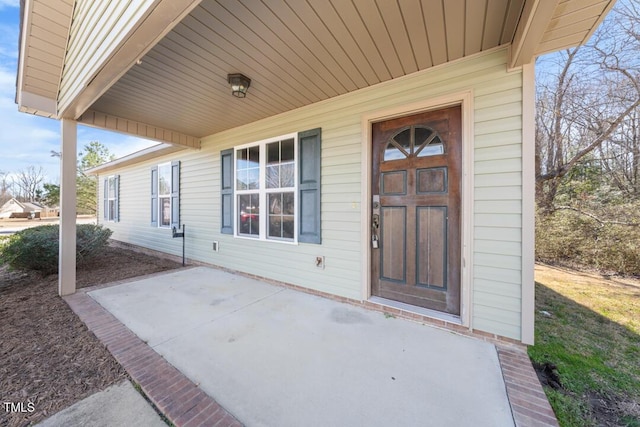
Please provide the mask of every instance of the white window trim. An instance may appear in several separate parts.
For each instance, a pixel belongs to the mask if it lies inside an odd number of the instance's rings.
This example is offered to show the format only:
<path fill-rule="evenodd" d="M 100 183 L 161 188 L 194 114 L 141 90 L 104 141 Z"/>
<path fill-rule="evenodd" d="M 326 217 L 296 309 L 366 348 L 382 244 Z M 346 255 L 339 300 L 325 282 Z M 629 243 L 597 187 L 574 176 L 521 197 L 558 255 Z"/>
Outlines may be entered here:
<path fill-rule="evenodd" d="M 106 221 L 111 222 L 116 222 L 115 216 L 111 217 L 111 201 L 115 202 L 118 198 L 118 195 L 116 194 L 112 197 L 110 196 L 111 184 L 112 180 L 115 186 L 116 175 L 111 175 L 107 177 L 107 196 L 106 194 L 107 206 Z M 114 188 L 114 194 L 118 190 Z"/>
<path fill-rule="evenodd" d="M 170 228 L 173 221 L 172 217 L 173 213 L 172 199 L 171 195 L 173 191 L 172 184 L 172 162 L 168 161 L 157 165 L 157 190 L 158 188 L 157 201 L 158 214 L 157 223 L 157 228 L 162 228 L 166 229 Z M 160 190 L 161 186 L 160 185 L 161 169 L 164 167 L 168 167 L 169 171 L 169 178 L 168 182 L 169 188 L 168 196 L 166 195 L 161 195 Z M 162 225 L 162 204 L 161 202 L 163 198 L 169 198 L 169 225 Z"/>
<path fill-rule="evenodd" d="M 299 224 L 298 203 L 298 182 L 299 164 L 298 141 L 298 133 L 290 133 L 233 147 L 233 169 L 234 207 L 233 214 L 234 238 L 255 241 L 263 241 L 297 245 L 298 243 L 298 228 Z M 270 238 L 267 235 L 268 223 L 268 210 L 267 197 L 269 193 L 278 193 L 283 192 L 282 188 L 266 189 L 266 145 L 270 143 L 286 140 L 287 139 L 294 139 L 294 186 L 292 190 L 294 194 L 294 238 L 291 240 L 286 239 Z M 236 156 L 237 150 L 244 149 L 255 146 L 259 146 L 259 190 L 240 190 L 236 188 L 237 180 L 237 160 Z M 260 210 L 259 213 L 259 234 L 256 238 L 245 234 L 240 234 L 240 228 L 238 222 L 238 212 L 239 206 L 238 199 L 240 195 L 251 194 L 256 194 L 256 191 L 259 195 Z"/>

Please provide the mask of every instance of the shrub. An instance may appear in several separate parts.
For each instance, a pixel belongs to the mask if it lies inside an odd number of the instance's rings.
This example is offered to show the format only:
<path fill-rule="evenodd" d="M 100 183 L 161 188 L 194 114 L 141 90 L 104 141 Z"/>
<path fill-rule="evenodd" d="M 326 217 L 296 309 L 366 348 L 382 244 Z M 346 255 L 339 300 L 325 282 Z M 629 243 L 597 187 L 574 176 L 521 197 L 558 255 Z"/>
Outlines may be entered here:
<path fill-rule="evenodd" d="M 99 254 L 102 249 L 106 246 L 112 233 L 111 229 L 104 228 L 100 225 L 90 224 L 82 224 L 77 226 L 76 248 L 77 260 L 80 263 L 93 257 Z"/>
<path fill-rule="evenodd" d="M 547 217 L 536 215 L 536 258 L 541 261 L 554 264 L 559 263 L 593 268 L 605 272 L 611 272 L 628 275 L 640 275 L 640 227 L 633 227 L 609 223 L 601 223 L 577 212 L 566 210 L 559 210 Z"/>
<path fill-rule="evenodd" d="M 8 238 L 0 248 L 0 262 L 9 264 L 13 268 L 35 270 L 47 275 L 58 271 L 59 245 L 59 225 L 45 225 L 21 230 Z M 100 226 L 91 224 L 82 224 L 77 226 L 76 258 L 79 265 L 97 254 L 105 247 L 112 232 Z"/>

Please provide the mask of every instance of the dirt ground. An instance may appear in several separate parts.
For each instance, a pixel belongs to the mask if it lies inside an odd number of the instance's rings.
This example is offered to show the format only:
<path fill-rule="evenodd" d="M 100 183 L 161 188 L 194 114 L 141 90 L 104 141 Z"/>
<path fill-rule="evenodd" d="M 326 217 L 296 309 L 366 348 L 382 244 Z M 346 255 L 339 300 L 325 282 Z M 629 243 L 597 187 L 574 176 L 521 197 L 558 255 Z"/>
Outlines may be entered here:
<path fill-rule="evenodd" d="M 0 426 L 24 426 L 38 422 L 78 401 L 127 377 L 125 372 L 106 349 L 75 315 L 57 293 L 57 274 L 44 277 L 37 274 L 9 270 L 5 265 L 0 270 Z M 83 287 L 110 282 L 180 267 L 178 263 L 125 249 L 110 247 L 97 258 L 77 269 L 77 287 Z M 13 403 L 13 413 L 5 402 Z"/>

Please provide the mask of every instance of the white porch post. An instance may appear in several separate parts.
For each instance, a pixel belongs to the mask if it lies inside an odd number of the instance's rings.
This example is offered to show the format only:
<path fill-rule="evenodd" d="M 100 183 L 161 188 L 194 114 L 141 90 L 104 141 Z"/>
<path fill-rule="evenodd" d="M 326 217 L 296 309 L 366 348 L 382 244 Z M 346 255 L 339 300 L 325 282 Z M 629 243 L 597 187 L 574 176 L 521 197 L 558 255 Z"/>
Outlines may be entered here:
<path fill-rule="evenodd" d="M 77 126 L 75 121 L 67 119 L 61 119 L 61 165 L 60 208 L 59 255 L 59 296 L 74 294 L 76 290 L 76 179 L 77 157 Z"/>
<path fill-rule="evenodd" d="M 523 193 L 522 200 L 522 277 L 521 312 L 521 342 L 528 345 L 534 345 L 535 303 L 535 282 L 534 278 L 535 262 L 535 169 L 534 165 L 535 153 L 535 77 L 534 60 L 530 63 L 522 66 L 523 89 L 523 106 L 522 115 L 523 119 L 522 134 L 522 189 Z"/>

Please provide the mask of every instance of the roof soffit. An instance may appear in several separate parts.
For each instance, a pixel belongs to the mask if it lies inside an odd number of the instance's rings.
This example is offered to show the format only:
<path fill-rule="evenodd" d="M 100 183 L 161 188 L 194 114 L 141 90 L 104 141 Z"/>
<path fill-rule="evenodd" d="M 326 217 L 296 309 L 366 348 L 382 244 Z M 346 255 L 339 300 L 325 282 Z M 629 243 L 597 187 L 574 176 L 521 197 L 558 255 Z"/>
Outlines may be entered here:
<path fill-rule="evenodd" d="M 461 1 L 401 0 L 394 2 L 375 0 L 205 0 L 157 0 L 155 9 L 146 16 L 89 80 L 81 92 L 67 103 L 58 115 L 84 121 L 88 112 L 137 123 L 197 140 L 201 137 L 432 67 L 499 46 L 511 45 L 511 66 L 529 63 L 542 51 L 564 48 L 567 44 L 584 42 L 613 5 L 614 0 L 487 0 Z M 226 81 L 227 73 L 241 72 L 253 79 L 246 100 L 232 99 Z M 22 83 L 18 89 L 32 105 L 21 105 L 21 110 L 41 114 L 51 107 L 51 98 L 27 91 Z M 19 82 L 24 81 L 35 66 L 22 59 L 27 50 L 40 51 L 29 42 L 38 39 L 36 32 L 29 31 L 23 36 Z M 43 12 L 46 4 L 61 3 L 73 5 L 73 0 L 24 0 L 34 7 L 28 17 L 35 20 L 35 5 Z M 571 27 L 578 15 L 585 25 Z"/>
<path fill-rule="evenodd" d="M 75 8 L 81 3 L 74 0 L 21 0 L 20 54 L 16 86 L 16 101 L 19 111 L 56 119 L 67 117 L 89 125 L 145 137 L 175 145 L 199 148 L 199 139 L 167 128 L 128 121 L 114 115 L 100 121 L 106 125 L 102 127 L 92 114 L 82 115 L 101 93 L 108 89 L 131 65 L 169 31 L 194 7 L 198 4 L 200 0 L 148 0 L 153 9 L 142 15 L 141 22 L 133 24 L 135 29 L 129 36 L 124 37 L 119 45 L 113 47 L 113 52 L 107 55 L 104 63 L 99 64 L 91 54 L 92 65 L 99 70 L 92 75 L 80 75 L 79 92 L 67 103 L 61 103 L 64 88 L 62 84 L 68 55 L 71 49 L 82 52 L 85 57 L 92 52 L 85 46 L 71 46 L 71 40 L 78 35 L 79 27 L 73 27 Z M 94 6 L 93 0 L 86 0 L 81 5 L 86 8 Z M 94 17 L 94 24 L 102 19 Z M 125 122 L 125 130 L 121 129 Z"/>
<path fill-rule="evenodd" d="M 59 106 L 59 116 L 76 120 L 107 90 L 123 75 L 150 49 L 194 8 L 201 0 L 157 0 L 150 3 L 149 8 L 139 15 L 139 20 L 129 26 L 130 32 L 121 38 L 121 42 L 113 46 L 111 51 L 106 55 L 103 63 L 93 65 L 98 71 L 92 75 L 83 75 L 86 83 L 79 92 Z"/>
<path fill-rule="evenodd" d="M 21 16 L 18 69 L 16 87 L 16 100 L 20 111 L 27 112 L 48 117 L 57 117 L 57 99 L 60 80 L 64 63 L 64 58 L 72 16 L 74 4 L 74 0 L 21 0 Z"/>
<path fill-rule="evenodd" d="M 522 17 L 519 22 L 512 45 L 511 52 L 510 66 L 515 67 L 530 63 L 539 55 L 581 45 L 587 42 L 599 25 L 615 4 L 615 0 L 526 0 Z"/>

